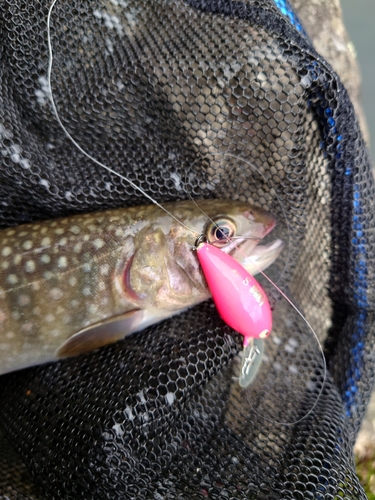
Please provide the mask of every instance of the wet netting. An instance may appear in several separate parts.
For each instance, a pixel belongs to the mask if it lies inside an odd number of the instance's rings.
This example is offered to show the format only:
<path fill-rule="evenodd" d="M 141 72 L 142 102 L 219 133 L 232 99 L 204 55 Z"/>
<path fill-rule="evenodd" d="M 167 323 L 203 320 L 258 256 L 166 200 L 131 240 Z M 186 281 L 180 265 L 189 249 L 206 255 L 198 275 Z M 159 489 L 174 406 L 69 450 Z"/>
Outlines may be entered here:
<path fill-rule="evenodd" d="M 51 42 L 54 58 L 51 81 L 56 107 L 64 127 L 91 156 L 131 179 L 159 202 L 187 199 L 222 198 L 246 201 L 269 210 L 279 223 L 273 232 L 286 246 L 268 273 L 308 319 L 324 347 L 327 363 L 326 377 L 320 349 L 306 323 L 263 278 L 273 308 L 274 332 L 265 342 L 265 355 L 255 382 L 243 389 L 238 383 L 243 338 L 222 323 L 210 300 L 108 347 L 73 358 L 4 375 L 0 378 L 0 499 L 310 499 L 365 499 L 364 493 L 355 474 L 352 450 L 374 381 L 374 249 L 373 182 L 368 156 L 351 102 L 338 77 L 314 49 L 287 2 L 267 0 L 58 0 L 51 14 Z M 1 3 L 0 120 L 0 223 L 2 227 L 104 209 L 150 203 L 141 193 L 82 154 L 60 127 L 49 100 L 47 27 L 48 1 L 5 0 Z"/>

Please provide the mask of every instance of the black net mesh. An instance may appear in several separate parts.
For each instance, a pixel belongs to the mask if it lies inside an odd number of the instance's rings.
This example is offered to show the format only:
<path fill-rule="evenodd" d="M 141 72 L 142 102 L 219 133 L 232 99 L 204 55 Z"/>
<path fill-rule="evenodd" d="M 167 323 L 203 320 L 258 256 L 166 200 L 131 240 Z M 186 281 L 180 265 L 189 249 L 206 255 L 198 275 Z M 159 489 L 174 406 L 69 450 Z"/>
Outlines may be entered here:
<path fill-rule="evenodd" d="M 2 376 L 0 395 L 0 499 L 42 498 L 247 499 L 357 499 L 366 497 L 354 472 L 352 448 L 373 384 L 374 223 L 372 174 L 358 123 L 346 92 L 328 64 L 317 55 L 285 2 L 266 0 L 231 1 L 95 0 L 90 2 L 58 0 L 51 17 L 51 38 L 54 55 L 52 86 L 57 108 L 65 127 L 81 147 L 97 159 L 126 176 L 160 202 L 193 198 L 227 198 L 248 201 L 269 210 L 278 220 L 277 234 L 287 247 L 269 273 L 305 315 L 325 347 L 328 371 L 322 394 L 323 370 L 321 353 L 311 331 L 290 306 L 263 280 L 274 307 L 274 332 L 266 344 L 266 356 L 254 384 L 242 391 L 237 381 L 243 339 L 223 324 L 209 301 L 116 344 L 82 356 Z M 82 212 L 147 203 L 145 198 L 120 178 L 102 169 L 79 151 L 62 132 L 50 105 L 47 81 L 48 56 L 46 22 L 50 2 L 7 0 L 1 4 L 0 127 L 1 150 L 0 223 L 3 227 Z"/>

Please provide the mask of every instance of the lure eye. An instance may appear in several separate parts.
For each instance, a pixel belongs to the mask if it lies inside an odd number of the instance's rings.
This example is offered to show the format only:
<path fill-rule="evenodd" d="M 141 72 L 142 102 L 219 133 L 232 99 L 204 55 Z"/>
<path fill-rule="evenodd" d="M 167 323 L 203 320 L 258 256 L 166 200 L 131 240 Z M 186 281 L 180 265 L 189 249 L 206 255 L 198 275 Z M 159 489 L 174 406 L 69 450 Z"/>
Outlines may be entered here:
<path fill-rule="evenodd" d="M 227 244 L 231 238 L 235 235 L 236 231 L 236 227 L 233 221 L 229 219 L 223 218 L 218 218 L 213 220 L 207 229 L 206 234 L 207 240 L 211 243 L 218 247 L 221 247 Z"/>

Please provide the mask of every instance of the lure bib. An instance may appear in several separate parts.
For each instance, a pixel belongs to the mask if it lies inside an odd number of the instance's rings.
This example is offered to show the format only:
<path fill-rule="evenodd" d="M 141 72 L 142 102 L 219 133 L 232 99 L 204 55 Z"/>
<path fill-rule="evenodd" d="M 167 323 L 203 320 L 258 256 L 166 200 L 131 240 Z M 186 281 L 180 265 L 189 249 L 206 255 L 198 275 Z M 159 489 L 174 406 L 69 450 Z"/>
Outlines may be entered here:
<path fill-rule="evenodd" d="M 254 339 L 263 339 L 269 336 L 272 329 L 272 312 L 266 294 L 255 278 L 244 269 L 238 262 L 215 246 L 202 242 L 197 249 L 197 255 L 216 307 L 221 317 L 229 326 L 243 335 L 245 348 Z"/>

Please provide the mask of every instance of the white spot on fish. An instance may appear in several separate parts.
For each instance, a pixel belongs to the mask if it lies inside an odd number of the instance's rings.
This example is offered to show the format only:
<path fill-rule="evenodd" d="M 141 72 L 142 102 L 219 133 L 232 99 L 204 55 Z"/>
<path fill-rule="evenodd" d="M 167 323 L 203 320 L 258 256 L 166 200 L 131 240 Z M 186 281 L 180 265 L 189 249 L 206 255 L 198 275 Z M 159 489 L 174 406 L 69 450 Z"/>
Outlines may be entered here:
<path fill-rule="evenodd" d="M 97 313 L 98 307 L 97 305 L 93 304 L 91 304 L 88 309 L 89 309 L 90 314 L 94 314 Z"/>
<path fill-rule="evenodd" d="M 23 237 L 28 235 L 27 231 L 23 231 L 18 234 L 20 235 L 18 236 Z"/>
<path fill-rule="evenodd" d="M 77 226 L 72 226 L 70 229 L 71 232 L 77 235 L 80 233 L 80 228 Z"/>
<path fill-rule="evenodd" d="M 77 278 L 73 276 L 73 278 L 72 276 L 69 280 L 69 284 L 72 286 L 75 286 L 77 283 Z"/>
<path fill-rule="evenodd" d="M 5 232 L 9 235 L 13 235 L 15 234 L 15 230 L 13 229 L 9 229 Z"/>
<path fill-rule="evenodd" d="M 72 318 L 70 315 L 67 315 L 63 317 L 62 320 L 63 324 L 67 324 L 71 322 Z"/>
<path fill-rule="evenodd" d="M 21 261 L 22 260 L 22 256 L 19 254 L 17 254 L 14 258 L 13 260 L 14 264 L 18 265 Z"/>
<path fill-rule="evenodd" d="M 35 262 L 32 260 L 30 260 L 26 262 L 25 269 L 26 272 L 34 272 L 36 268 Z"/>
<path fill-rule="evenodd" d="M 9 262 L 7 261 L 3 261 L 1 265 L 2 268 L 4 269 L 8 269 L 9 267 Z"/>
<path fill-rule="evenodd" d="M 30 321 L 25 323 L 21 326 L 21 330 L 25 332 L 30 334 L 32 332 L 34 325 L 34 323 Z"/>
<path fill-rule="evenodd" d="M 12 251 L 11 247 L 5 247 L 4 249 L 3 247 L 2 254 L 4 257 L 9 256 L 12 252 Z"/>
<path fill-rule="evenodd" d="M 91 268 L 91 264 L 87 263 L 85 263 L 82 267 L 83 272 L 90 272 Z"/>
<path fill-rule="evenodd" d="M 41 287 L 40 281 L 34 281 L 30 283 L 31 289 L 34 291 L 39 291 Z"/>
<path fill-rule="evenodd" d="M 11 314 L 12 319 L 16 320 L 16 321 L 20 319 L 20 313 L 16 311 L 13 311 Z"/>
<path fill-rule="evenodd" d="M 45 316 L 45 320 L 48 322 L 53 322 L 55 320 L 55 316 L 53 314 L 49 314 Z"/>
<path fill-rule="evenodd" d="M 50 334 L 55 337 L 59 336 L 60 335 L 60 331 L 57 329 L 55 329 L 51 331 Z"/>
<path fill-rule="evenodd" d="M 276 335 L 272 335 L 274 336 L 271 336 L 271 338 L 274 343 L 274 344 L 279 345 L 282 343 L 282 340 L 278 337 Z"/>
<path fill-rule="evenodd" d="M 97 286 L 98 286 L 98 290 L 100 291 L 104 291 L 105 289 L 105 284 L 104 282 L 100 282 Z"/>
<path fill-rule="evenodd" d="M 40 261 L 46 264 L 50 263 L 51 258 L 50 257 L 48 254 L 44 254 L 45 255 L 42 255 L 40 260 L 42 260 Z"/>
<path fill-rule="evenodd" d="M 58 228 L 55 230 L 55 234 L 62 235 L 60 234 L 64 234 L 65 230 L 64 228 Z"/>
<path fill-rule="evenodd" d="M 64 238 L 61 238 L 58 243 L 59 246 L 65 246 L 67 244 L 68 240 L 65 236 Z"/>
<path fill-rule="evenodd" d="M 18 304 L 21 306 L 25 306 L 30 304 L 30 298 L 29 296 L 25 294 L 20 294 L 18 298 Z"/>
<path fill-rule="evenodd" d="M 31 240 L 28 240 L 24 242 L 22 246 L 25 250 L 30 250 L 32 248 L 33 244 Z"/>
<path fill-rule="evenodd" d="M 98 249 L 102 248 L 105 244 L 105 242 L 101 239 L 97 238 L 99 239 L 94 240 L 94 243 L 93 241 L 94 246 Z"/>
<path fill-rule="evenodd" d="M 49 294 L 50 296 L 53 300 L 58 300 L 62 298 L 63 296 L 63 292 L 58 288 L 53 288 L 53 290 L 52 288 Z"/>
<path fill-rule="evenodd" d="M 12 285 L 14 285 L 18 283 L 18 277 L 14 274 L 9 274 L 7 278 L 7 282 Z"/>
<path fill-rule="evenodd" d="M 67 258 L 64 256 L 63 256 L 58 259 L 58 267 L 61 268 L 66 268 L 67 266 Z"/>
<path fill-rule="evenodd" d="M 107 264 L 105 264 L 100 267 L 100 274 L 108 274 L 110 269 L 109 265 Z"/>
<path fill-rule="evenodd" d="M 172 405 L 175 400 L 175 394 L 170 392 L 168 392 L 165 396 L 165 398 L 168 404 L 171 405 Z"/>
<path fill-rule="evenodd" d="M 82 251 L 82 243 L 77 243 L 74 247 L 74 252 L 79 253 Z"/>
<path fill-rule="evenodd" d="M 52 279 L 55 276 L 53 272 L 49 271 L 47 271 L 43 273 L 44 278 L 48 280 L 48 279 Z"/>
<path fill-rule="evenodd" d="M 6 338 L 9 339 L 14 339 L 15 337 L 15 333 L 11 331 L 9 333 L 8 331 L 5 335 Z"/>
<path fill-rule="evenodd" d="M 40 315 L 41 313 L 41 308 L 39 306 L 35 306 L 37 307 L 34 307 L 32 311 L 34 315 Z"/>
<path fill-rule="evenodd" d="M 82 290 L 82 294 L 85 296 L 89 296 L 91 295 L 91 291 L 90 287 L 84 287 Z"/>
<path fill-rule="evenodd" d="M 71 307 L 77 307 L 79 305 L 79 301 L 75 299 L 74 299 L 69 303 L 73 306 Z"/>

